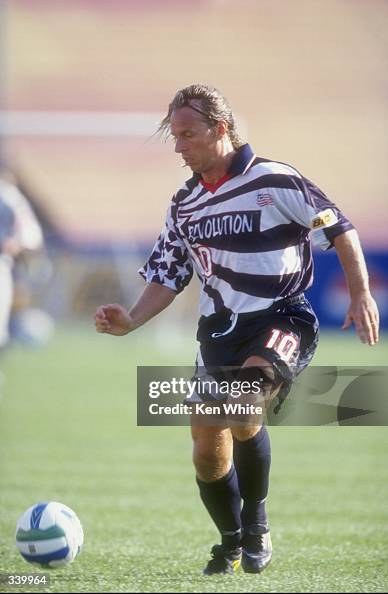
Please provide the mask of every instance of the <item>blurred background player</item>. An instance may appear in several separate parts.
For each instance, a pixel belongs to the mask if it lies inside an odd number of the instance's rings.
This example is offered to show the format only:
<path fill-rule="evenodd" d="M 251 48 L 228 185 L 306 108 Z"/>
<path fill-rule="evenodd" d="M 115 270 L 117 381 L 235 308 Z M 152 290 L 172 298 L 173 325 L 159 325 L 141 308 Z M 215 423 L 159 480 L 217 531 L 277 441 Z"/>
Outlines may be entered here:
<path fill-rule="evenodd" d="M 15 218 L 13 210 L 5 203 L 0 194 L 0 350 L 4 347 L 8 340 L 8 322 L 12 301 L 13 287 L 12 276 L 12 258 L 14 251 L 14 242 L 13 238 L 15 222 Z"/>
<path fill-rule="evenodd" d="M 25 252 L 40 250 L 43 246 L 43 233 L 37 218 L 27 200 L 18 188 L 10 172 L 0 172 L 0 304 L 0 348 L 4 348 L 9 340 L 9 324 L 14 292 L 13 268 L 15 259 Z"/>
<path fill-rule="evenodd" d="M 351 301 L 344 324 L 345 329 L 353 323 L 362 342 L 372 345 L 378 341 L 378 310 L 369 290 L 368 276 L 357 233 L 347 218 L 315 185 L 290 166 L 258 157 L 239 136 L 233 114 L 226 100 L 216 89 L 203 85 L 192 85 L 176 93 L 160 129 L 174 137 L 176 151 L 194 174 L 174 196 L 169 208 L 165 226 L 146 264 L 140 272 L 148 284 L 137 303 L 128 311 L 118 303 L 101 306 L 94 315 L 97 332 L 121 335 L 133 331 L 167 307 L 188 284 L 195 269 L 201 280 L 200 317 L 197 337 L 200 343 L 197 367 L 238 366 L 240 379 L 260 378 L 271 397 L 285 398 L 293 380 L 311 361 L 317 344 L 317 319 L 303 292 L 312 284 L 312 265 L 310 235 L 314 230 L 314 242 L 324 249 L 335 247 L 345 272 Z M 221 535 L 221 544 L 212 547 L 212 556 L 205 569 L 206 575 L 233 573 L 241 563 L 247 573 L 260 573 L 271 560 L 272 548 L 265 502 L 268 491 L 271 454 L 269 437 L 265 426 L 258 421 L 253 424 L 205 427 L 193 423 L 194 462 L 201 498 Z M 207 397 L 197 395 L 198 402 L 220 400 L 211 395 Z"/>

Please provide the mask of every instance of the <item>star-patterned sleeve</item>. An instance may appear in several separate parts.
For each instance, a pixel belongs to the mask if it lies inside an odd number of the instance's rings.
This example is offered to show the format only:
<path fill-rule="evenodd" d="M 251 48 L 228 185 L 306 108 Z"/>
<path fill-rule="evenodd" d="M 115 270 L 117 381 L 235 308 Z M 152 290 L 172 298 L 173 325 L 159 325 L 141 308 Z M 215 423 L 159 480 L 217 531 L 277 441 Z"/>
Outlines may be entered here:
<path fill-rule="evenodd" d="M 187 286 L 191 279 L 193 274 L 193 268 L 188 250 L 175 225 L 173 214 L 174 210 L 174 204 L 172 204 L 168 211 L 165 225 L 155 244 L 148 260 L 143 267 L 138 270 L 139 274 L 144 278 L 147 283 L 155 282 L 162 285 L 166 286 L 179 294 Z"/>

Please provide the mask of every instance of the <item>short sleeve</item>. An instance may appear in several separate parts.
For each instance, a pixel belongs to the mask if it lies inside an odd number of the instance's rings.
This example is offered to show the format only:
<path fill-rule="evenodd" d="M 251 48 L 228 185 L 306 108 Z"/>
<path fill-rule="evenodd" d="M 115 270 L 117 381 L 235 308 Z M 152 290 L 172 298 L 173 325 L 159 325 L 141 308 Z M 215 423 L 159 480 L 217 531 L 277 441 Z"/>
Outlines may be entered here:
<path fill-rule="evenodd" d="M 310 180 L 305 179 L 306 186 L 313 204 L 315 215 L 312 220 L 311 225 L 312 230 L 311 237 L 313 245 L 319 246 L 322 250 L 326 250 L 332 247 L 334 238 L 354 228 L 353 224 L 349 220 L 339 208 L 314 184 Z"/>
<path fill-rule="evenodd" d="M 173 202 L 168 211 L 164 228 L 159 236 L 147 261 L 143 267 L 138 270 L 139 274 L 144 278 L 147 283 L 155 282 L 165 286 L 180 294 L 189 283 L 193 274 L 193 268 L 190 256 L 186 246 L 176 226 L 174 216 L 176 207 Z"/>
<path fill-rule="evenodd" d="M 321 190 L 306 178 L 294 176 L 283 176 L 283 181 L 277 183 L 275 202 L 277 208 L 284 216 L 311 231 L 311 238 L 313 245 L 320 247 L 323 251 L 332 247 L 334 238 L 354 228 L 352 224 L 335 204 L 329 200 Z"/>

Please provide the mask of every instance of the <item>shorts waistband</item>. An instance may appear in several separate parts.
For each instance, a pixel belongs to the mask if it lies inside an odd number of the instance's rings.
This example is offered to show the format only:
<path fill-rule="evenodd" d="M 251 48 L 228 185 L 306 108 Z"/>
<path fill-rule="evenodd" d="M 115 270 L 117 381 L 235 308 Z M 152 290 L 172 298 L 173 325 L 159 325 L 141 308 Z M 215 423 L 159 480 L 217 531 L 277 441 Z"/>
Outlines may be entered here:
<path fill-rule="evenodd" d="M 257 320 L 268 315 L 270 313 L 275 312 L 284 307 L 291 306 L 302 302 L 306 299 L 304 293 L 300 293 L 277 300 L 269 307 L 265 309 L 242 313 L 234 313 L 229 310 L 213 314 L 208 317 L 201 317 L 198 324 L 197 339 L 200 342 L 205 342 L 212 339 L 220 339 L 232 334 L 238 322 L 244 323 L 251 320 Z"/>
<path fill-rule="evenodd" d="M 285 306 L 289 306 L 297 304 L 302 302 L 306 299 L 304 293 L 300 293 L 276 301 L 269 307 L 265 309 L 250 312 L 242 313 L 237 314 L 240 320 L 246 320 L 270 313 L 279 309 Z"/>

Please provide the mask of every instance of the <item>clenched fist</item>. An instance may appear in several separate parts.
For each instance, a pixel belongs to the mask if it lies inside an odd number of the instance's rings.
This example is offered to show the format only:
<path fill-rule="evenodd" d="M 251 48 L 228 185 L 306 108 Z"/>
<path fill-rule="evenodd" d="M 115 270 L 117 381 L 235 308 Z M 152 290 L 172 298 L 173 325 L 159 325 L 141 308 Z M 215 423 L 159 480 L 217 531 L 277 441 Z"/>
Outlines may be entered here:
<path fill-rule="evenodd" d="M 119 304 L 109 304 L 98 307 L 95 316 L 95 325 L 97 332 L 110 334 L 118 336 L 124 335 L 135 329 L 134 321 L 125 308 Z"/>

